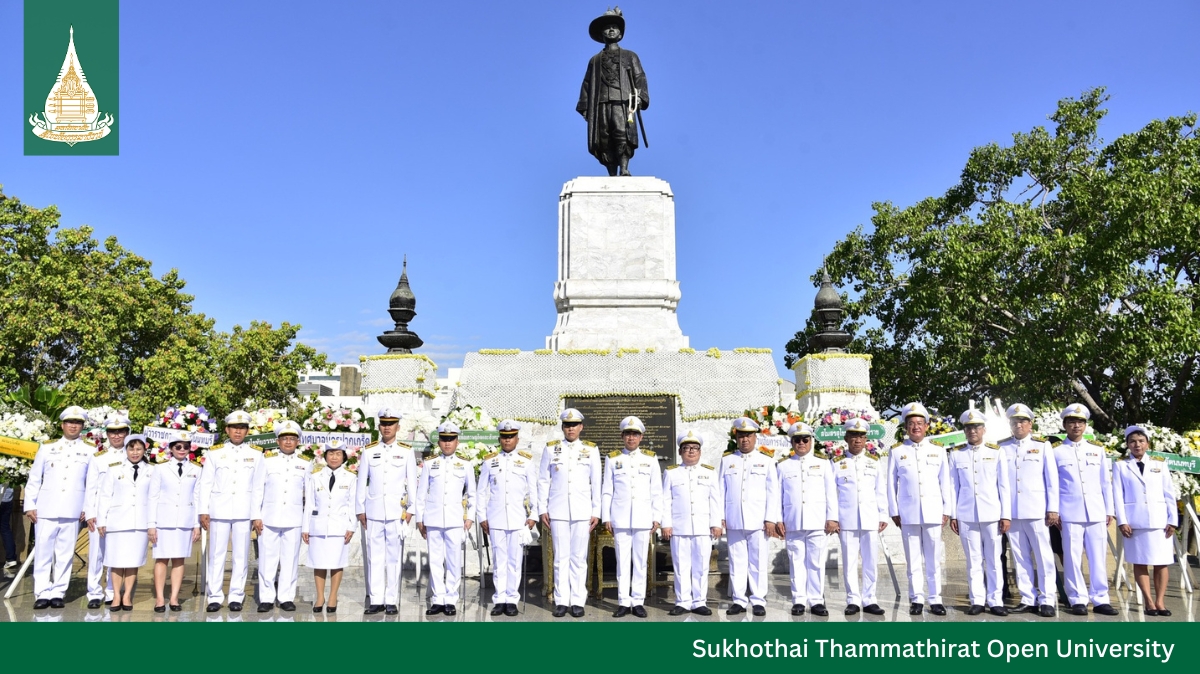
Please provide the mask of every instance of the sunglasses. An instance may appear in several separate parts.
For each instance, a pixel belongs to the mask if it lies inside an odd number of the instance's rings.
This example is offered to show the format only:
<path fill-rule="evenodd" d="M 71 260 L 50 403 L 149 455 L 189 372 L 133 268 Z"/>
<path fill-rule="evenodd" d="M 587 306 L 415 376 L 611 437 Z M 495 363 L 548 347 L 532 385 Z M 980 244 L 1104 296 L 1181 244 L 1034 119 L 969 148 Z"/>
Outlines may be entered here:
<path fill-rule="evenodd" d="M 811 436 L 797 436 L 790 439 L 794 443 L 806 443 L 811 442 L 812 438 Z"/>

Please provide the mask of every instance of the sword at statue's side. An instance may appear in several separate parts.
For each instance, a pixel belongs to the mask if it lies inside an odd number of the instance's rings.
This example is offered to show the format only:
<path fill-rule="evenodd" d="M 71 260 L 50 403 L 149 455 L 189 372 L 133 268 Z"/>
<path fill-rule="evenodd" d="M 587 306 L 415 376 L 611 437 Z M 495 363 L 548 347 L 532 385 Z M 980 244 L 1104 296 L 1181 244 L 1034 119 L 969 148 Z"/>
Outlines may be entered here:
<path fill-rule="evenodd" d="M 633 90 L 630 96 L 631 112 L 628 117 L 628 123 L 634 123 L 636 119 L 636 125 L 640 132 L 644 147 L 648 148 L 649 145 L 642 117 L 640 103 L 640 91 L 636 85 L 636 81 L 633 76 L 632 70 L 627 68 L 627 75 Z"/>

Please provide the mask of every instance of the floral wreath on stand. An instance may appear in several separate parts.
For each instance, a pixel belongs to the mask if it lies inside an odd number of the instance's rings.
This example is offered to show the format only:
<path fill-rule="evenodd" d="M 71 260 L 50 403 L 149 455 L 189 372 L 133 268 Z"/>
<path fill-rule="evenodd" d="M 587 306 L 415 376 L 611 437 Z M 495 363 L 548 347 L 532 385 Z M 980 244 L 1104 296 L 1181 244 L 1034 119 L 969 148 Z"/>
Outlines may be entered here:
<path fill-rule="evenodd" d="M 868 410 L 862 409 L 832 408 L 810 418 L 808 422 L 814 429 L 814 433 L 822 428 L 834 427 L 841 428 L 849 419 L 859 418 L 869 424 L 878 422 L 878 418 Z M 847 444 L 844 439 L 834 441 L 817 441 L 817 445 L 832 460 L 840 460 L 846 456 L 847 450 Z M 877 459 L 885 454 L 884 449 L 877 440 L 867 439 L 865 451 L 868 455 Z"/>
<path fill-rule="evenodd" d="M 250 412 L 251 422 L 249 426 L 248 436 L 260 435 L 274 432 L 276 423 L 289 419 L 287 410 L 279 408 L 260 408 L 260 409 Z"/>
<path fill-rule="evenodd" d="M 372 441 L 377 440 L 378 436 L 374 418 L 366 416 L 361 409 L 338 406 L 323 406 L 310 414 L 301 422 L 302 430 L 315 432 L 346 433 L 369 433 Z M 298 450 L 302 459 L 311 460 L 315 466 L 325 467 L 323 447 L 319 444 L 301 445 Z M 345 464 L 348 469 L 355 469 L 362 451 L 361 447 L 345 446 L 346 459 Z"/>
<path fill-rule="evenodd" d="M 769 436 L 786 435 L 791 425 L 804 419 L 798 413 L 790 411 L 782 406 L 765 406 L 744 410 L 743 416 L 750 418 L 760 427 L 760 434 Z M 731 428 L 729 432 L 727 450 L 737 451 L 735 431 Z"/>
<path fill-rule="evenodd" d="M 85 439 L 92 443 L 99 449 L 105 448 L 107 444 L 107 436 L 106 429 L 107 423 L 110 419 L 119 415 L 128 418 L 128 410 L 120 410 L 106 405 L 93 408 L 87 410 L 86 415 L 87 420 L 84 433 Z"/>
<path fill-rule="evenodd" d="M 203 406 L 184 405 L 169 407 L 157 417 L 153 425 L 157 427 L 194 433 L 217 433 L 217 423 Z M 164 463 L 170 459 L 169 442 L 161 442 L 149 441 L 147 449 L 147 461 L 153 464 Z M 192 443 L 188 459 L 203 465 L 205 452 L 209 449 Z"/>
<path fill-rule="evenodd" d="M 455 423 L 461 431 L 497 431 L 497 423 L 482 407 L 465 405 L 454 409 L 442 418 L 440 423 L 451 422 Z M 468 462 L 474 469 L 476 477 L 478 477 L 482 463 L 484 457 L 499 450 L 498 446 L 479 441 L 466 441 L 461 439 L 454 456 Z"/>
<path fill-rule="evenodd" d="M 33 409 L 14 404 L 0 403 L 0 436 L 40 443 L 48 443 L 55 427 L 45 415 Z M 0 483 L 17 490 L 26 484 L 33 460 L 4 454 L 0 454 Z"/>

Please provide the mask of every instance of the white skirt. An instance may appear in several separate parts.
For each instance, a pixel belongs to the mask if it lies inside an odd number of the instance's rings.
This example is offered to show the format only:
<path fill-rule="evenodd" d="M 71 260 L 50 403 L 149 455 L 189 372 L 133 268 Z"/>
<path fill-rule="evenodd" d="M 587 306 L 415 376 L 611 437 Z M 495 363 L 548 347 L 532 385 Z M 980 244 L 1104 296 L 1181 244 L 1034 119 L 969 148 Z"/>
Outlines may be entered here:
<path fill-rule="evenodd" d="M 105 565 L 110 568 L 138 568 L 144 565 L 147 559 L 148 533 L 144 528 L 139 530 L 107 531 L 105 537 Z"/>
<path fill-rule="evenodd" d="M 158 542 L 153 545 L 153 559 L 167 559 L 190 558 L 192 551 L 192 540 L 193 530 L 189 528 L 157 528 Z"/>
<path fill-rule="evenodd" d="M 345 544 L 345 539 L 344 535 L 323 536 L 310 534 L 308 548 L 309 566 L 314 569 L 336 570 L 345 568 L 348 564 L 348 560 L 350 545 Z"/>
<path fill-rule="evenodd" d="M 1157 566 L 1171 565 L 1174 561 L 1173 537 L 1166 537 L 1164 529 L 1134 529 L 1131 538 L 1124 539 L 1125 561 L 1134 564 L 1141 564 Z"/>

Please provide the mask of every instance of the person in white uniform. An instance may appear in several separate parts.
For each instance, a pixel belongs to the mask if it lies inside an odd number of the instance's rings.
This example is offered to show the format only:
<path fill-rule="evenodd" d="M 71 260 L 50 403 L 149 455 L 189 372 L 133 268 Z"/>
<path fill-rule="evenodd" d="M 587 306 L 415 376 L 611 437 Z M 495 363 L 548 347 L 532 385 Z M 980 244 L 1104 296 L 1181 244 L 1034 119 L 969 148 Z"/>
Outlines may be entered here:
<path fill-rule="evenodd" d="M 205 455 L 201 482 L 199 511 L 201 527 L 209 532 L 207 574 L 207 612 L 218 612 L 225 597 L 224 586 L 225 559 L 231 543 L 233 555 L 228 598 L 230 611 L 241 611 L 245 595 L 251 524 L 251 504 L 253 475 L 262 457 L 262 448 L 244 442 L 251 419 L 248 413 L 238 410 L 225 417 L 225 430 L 228 442 L 212 446 Z"/>
<path fill-rule="evenodd" d="M 452 422 L 445 422 L 437 428 L 440 454 L 424 462 L 417 489 L 415 520 L 421 535 L 427 539 L 429 548 L 429 566 L 432 590 L 431 604 L 425 615 L 456 615 L 463 561 L 463 542 L 466 533 L 474 523 L 476 485 L 473 469 L 469 462 L 454 455 L 458 445 L 459 427 Z"/>
<path fill-rule="evenodd" d="M 349 545 L 355 532 L 355 519 L 357 476 L 346 464 L 348 456 L 344 441 L 335 439 L 325 443 L 323 453 L 325 465 L 315 465 L 305 483 L 305 505 L 302 518 L 301 537 L 308 546 L 308 562 L 314 573 L 316 595 L 312 613 L 335 613 L 338 605 L 338 593 L 349 554 Z M 325 594 L 327 579 L 329 583 L 329 594 Z"/>
<path fill-rule="evenodd" d="M 63 608 L 65 604 L 63 598 L 68 585 L 73 562 L 74 548 L 80 524 L 85 521 L 86 480 L 95 446 L 81 436 L 87 412 L 79 406 L 69 406 L 59 414 L 63 437 L 40 446 L 30 469 L 25 489 L 24 507 L 26 516 L 35 528 L 34 571 L 34 609 Z"/>
<path fill-rule="evenodd" d="M 1127 456 L 1115 465 L 1113 479 L 1113 497 L 1119 531 L 1124 538 L 1125 559 L 1134 565 L 1134 576 L 1145 602 L 1144 615 L 1168 617 L 1172 612 L 1163 605 L 1170 567 L 1174 562 L 1173 538 L 1178 524 L 1177 495 L 1164 456 L 1147 456 L 1149 433 L 1143 426 L 1133 425 L 1124 429 Z M 1154 595 L 1151 594 L 1150 567 L 1153 567 Z"/>
<path fill-rule="evenodd" d="M 789 564 L 792 605 L 791 615 L 802 616 L 807 608 L 812 614 L 823 617 L 829 615 L 823 597 L 825 556 L 827 536 L 838 532 L 836 487 L 832 465 L 825 454 L 814 449 L 813 428 L 805 423 L 797 422 L 787 430 L 793 451 L 777 462 L 778 498 L 771 503 L 772 519 L 776 521 L 776 534 L 785 541 Z"/>
<path fill-rule="evenodd" d="M 554 599 L 556 606 L 552 613 L 553 617 L 560 618 L 570 612 L 572 617 L 583 617 L 585 613 L 588 540 L 591 532 L 600 521 L 602 480 L 600 455 L 594 443 L 579 439 L 585 418 L 577 409 L 567 407 L 560 416 L 563 439 L 548 442 L 542 451 L 538 476 L 538 508 L 543 526 L 551 532 L 554 555 Z"/>
<path fill-rule="evenodd" d="M 886 485 L 886 470 L 878 454 L 866 452 L 869 424 L 861 418 L 851 418 L 843 426 L 847 449 L 844 455 L 833 461 L 843 580 L 846 590 L 846 615 L 856 615 L 860 610 L 871 615 L 882 615 L 886 612 L 877 604 L 876 587 L 880 534 L 886 528 L 888 519 Z M 859 568 L 861 564 L 861 585 Z"/>
<path fill-rule="evenodd" d="M 754 616 L 765 616 L 765 595 L 768 589 L 767 575 L 769 570 L 767 538 L 775 535 L 775 525 L 769 504 L 779 497 L 773 449 L 757 446 L 758 424 L 748 417 L 741 417 L 732 423 L 737 449 L 724 452 L 719 470 L 724 498 L 724 517 L 722 525 L 728 536 L 731 604 L 725 613 L 732 615 L 743 613 L 750 605 Z"/>
<path fill-rule="evenodd" d="M 280 609 L 290 612 L 295 610 L 302 522 L 303 518 L 305 485 L 312 464 L 297 453 L 301 429 L 297 422 L 286 420 L 275 424 L 274 430 L 278 449 L 266 451 L 253 476 L 251 508 L 252 527 L 258 536 L 258 613 L 270 612 L 278 599 Z"/>
<path fill-rule="evenodd" d="M 1059 506 L 1063 544 L 1064 584 L 1072 615 L 1087 615 L 1086 603 L 1091 598 L 1094 613 L 1102 615 L 1117 615 L 1118 611 L 1109 603 L 1107 572 L 1107 528 L 1113 519 L 1114 510 L 1110 462 L 1101 446 L 1083 439 L 1091 413 L 1084 405 L 1076 403 L 1067 406 L 1060 414 L 1068 439 L 1053 446 L 1059 481 Z M 1091 583 L 1085 584 L 1082 569 L 1083 556 L 1086 552 L 1089 564 Z"/>
<path fill-rule="evenodd" d="M 358 468 L 357 518 L 365 535 L 364 571 L 367 578 L 368 601 L 363 614 L 373 615 L 383 611 L 388 615 L 398 614 L 403 555 L 403 545 L 408 523 L 412 518 L 410 506 L 415 497 L 418 477 L 416 458 L 410 445 L 396 440 L 400 415 L 388 407 L 378 411 L 379 441 L 364 448 Z"/>
<path fill-rule="evenodd" d="M 201 535 L 198 516 L 198 507 L 202 467 L 200 462 L 191 458 L 191 434 L 181 430 L 168 443 L 170 459 L 157 465 L 151 476 L 149 496 L 148 533 L 155 561 L 153 574 L 156 597 L 155 612 L 167 605 L 174 613 L 182 610 L 179 594 L 183 579 L 186 560 L 191 556 L 193 544 L 199 540 Z M 172 590 L 168 601 L 164 598 L 169 566 Z"/>
<path fill-rule="evenodd" d="M 645 430 L 644 423 L 636 416 L 628 416 L 619 423 L 624 448 L 609 453 L 605 462 L 601 504 L 601 518 L 608 532 L 613 535 L 618 589 L 618 607 L 612 617 L 621 618 L 632 612 L 635 617 L 646 618 L 645 601 L 647 573 L 647 559 L 651 538 L 658 529 L 662 518 L 662 479 L 657 457 L 653 451 L 639 449 Z"/>
<path fill-rule="evenodd" d="M 517 617 L 522 563 L 522 529 L 529 531 L 535 526 L 539 515 L 537 511 L 537 481 L 536 464 L 531 453 L 516 450 L 519 441 L 520 423 L 506 418 L 497 425 L 501 451 L 487 455 L 482 460 L 476 493 L 477 503 L 476 507 L 482 532 L 490 537 L 494 583 L 493 606 L 489 615 Z"/>
<path fill-rule="evenodd" d="M 966 560 L 970 606 L 966 613 L 973 616 L 983 613 L 986 606 L 993 615 L 1006 617 L 1009 613 L 1003 602 L 1001 555 L 1002 537 L 1010 528 L 1012 499 L 1004 453 L 997 444 L 984 442 L 986 419 L 980 411 L 970 408 L 962 414 L 959 420 L 967 440 L 953 449 L 948 455 L 950 480 L 954 497 L 954 506 L 950 527 L 960 538 Z"/>
<path fill-rule="evenodd" d="M 954 501 L 950 482 L 946 452 L 943 448 L 927 440 L 929 413 L 921 403 L 913 401 L 900 410 L 907 438 L 893 446 L 888 459 L 887 487 L 889 512 L 895 524 L 901 528 L 910 596 L 910 615 L 922 615 L 927 597 L 931 613 L 938 616 L 947 615 L 942 599 L 942 563 L 944 552 L 941 528 L 949 523 Z"/>
<path fill-rule="evenodd" d="M 147 444 L 145 435 L 130 435 L 125 442 L 126 459 L 107 471 L 98 496 L 96 525 L 99 535 L 105 538 L 106 559 L 114 579 L 114 599 L 110 606 L 111 611 L 133 611 L 132 599 L 137 572 L 146 562 L 148 543 L 149 494 L 153 468 L 145 459 Z"/>
<path fill-rule="evenodd" d="M 98 534 L 95 524 L 99 490 L 109 466 L 119 465 L 124 459 L 124 444 L 131 430 L 128 418 L 124 413 L 118 412 L 104 420 L 106 446 L 99 449 L 92 458 L 88 469 L 85 498 L 89 535 L 87 596 L 89 609 L 97 609 L 104 603 L 111 602 L 114 595 L 111 576 L 105 573 L 106 566 L 104 559 L 105 539 Z"/>
<path fill-rule="evenodd" d="M 1007 462 L 1012 503 L 1011 509 L 1012 521 L 1008 536 L 1021 603 L 1010 611 L 1017 613 L 1034 612 L 1043 617 L 1055 617 L 1057 610 L 1056 566 L 1051 546 L 1049 527 L 1059 525 L 1059 496 L 1058 475 L 1053 449 L 1046 439 L 1032 434 L 1033 410 L 1022 404 L 1014 404 L 1006 410 L 1013 436 L 999 443 Z"/>
<path fill-rule="evenodd" d="M 676 437 L 681 463 L 669 467 L 663 474 L 662 537 L 670 542 L 674 573 L 675 605 L 668 614 L 676 617 L 689 612 L 708 617 L 713 612 L 707 607 L 708 573 L 714 540 L 722 535 L 723 495 L 717 469 L 713 466 L 700 463 L 704 438 L 690 429 Z"/>

